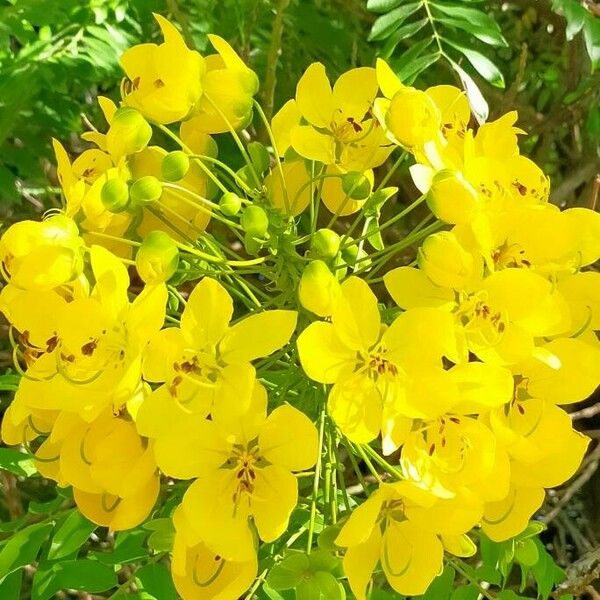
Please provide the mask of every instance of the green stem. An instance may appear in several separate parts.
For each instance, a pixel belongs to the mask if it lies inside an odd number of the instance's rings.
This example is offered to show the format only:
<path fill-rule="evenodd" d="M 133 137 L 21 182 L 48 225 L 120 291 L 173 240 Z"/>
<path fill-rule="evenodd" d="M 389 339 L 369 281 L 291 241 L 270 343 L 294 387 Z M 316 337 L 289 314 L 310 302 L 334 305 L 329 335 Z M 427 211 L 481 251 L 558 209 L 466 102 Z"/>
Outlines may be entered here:
<path fill-rule="evenodd" d="M 321 411 L 319 425 L 319 452 L 315 469 L 315 474 L 313 480 L 313 486 L 310 511 L 310 518 L 307 545 L 307 553 L 310 554 L 312 549 L 317 509 L 317 498 L 319 490 L 319 485 L 322 467 L 323 446 L 325 426 L 326 416 L 326 408 L 324 401 Z"/>

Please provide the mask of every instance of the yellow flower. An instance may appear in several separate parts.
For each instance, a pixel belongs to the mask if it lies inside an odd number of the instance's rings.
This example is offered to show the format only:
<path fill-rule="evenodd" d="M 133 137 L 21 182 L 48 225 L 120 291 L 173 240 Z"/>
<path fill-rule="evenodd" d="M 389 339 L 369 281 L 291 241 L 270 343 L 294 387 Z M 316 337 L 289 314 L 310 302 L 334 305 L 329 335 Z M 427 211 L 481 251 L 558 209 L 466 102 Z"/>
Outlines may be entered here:
<path fill-rule="evenodd" d="M 129 277 L 122 263 L 102 247 L 92 246 L 90 256 L 95 283 L 90 294 L 61 304 L 52 321 L 52 335 L 45 341 L 41 354 L 28 370 L 27 377 L 22 378 L 16 395 L 28 406 L 37 409 L 60 410 L 79 414 L 85 421 L 92 422 L 109 404 L 118 411 L 141 387 L 142 352 L 149 339 L 163 325 L 167 295 L 165 284 L 147 287 L 132 303 L 128 297 Z M 30 298 L 29 311 L 39 311 L 35 298 Z"/>
<path fill-rule="evenodd" d="M 0 239 L 0 261 L 3 275 L 7 282 L 20 289 L 41 292 L 50 290 L 71 282 L 79 276 L 83 269 L 83 261 L 84 245 L 75 222 L 63 215 L 53 215 L 41 222 L 29 221 L 21 221 L 9 226 Z"/>
<path fill-rule="evenodd" d="M 99 525 L 108 526 L 113 530 L 128 529 L 138 524 L 147 517 L 157 498 L 159 489 L 159 479 L 152 446 L 139 436 L 133 422 L 116 417 L 109 410 L 89 425 L 82 421 L 75 424 L 61 442 L 60 453 L 60 471 L 62 479 L 75 488 L 75 499 L 81 511 Z"/>
<path fill-rule="evenodd" d="M 134 46 L 125 51 L 120 60 L 127 77 L 123 88 L 124 96 L 123 100 L 126 105 L 137 109 L 147 118 L 158 123 L 167 124 L 184 119 L 190 114 L 201 97 L 202 89 L 201 81 L 206 69 L 205 61 L 199 53 L 188 48 L 181 35 L 171 23 L 160 15 L 154 14 L 164 36 L 164 43 L 159 45 L 146 43 Z"/>
<path fill-rule="evenodd" d="M 455 362 L 460 362 L 460 351 L 457 347 L 451 316 L 440 311 L 426 309 L 406 312 L 398 317 L 389 328 L 382 327 L 376 298 L 365 282 L 353 276 L 341 284 L 339 297 L 333 306 L 331 322 L 314 322 L 298 338 L 300 361 L 305 372 L 312 379 L 321 383 L 334 384 L 329 395 L 328 410 L 344 434 L 357 443 L 369 442 L 382 431 L 386 448 L 394 448 L 401 444 L 411 420 L 401 417 L 420 418 L 445 412 L 447 407 L 458 401 L 459 393 L 449 373 L 442 368 L 442 356 L 448 356 Z"/>
<path fill-rule="evenodd" d="M 465 548 L 474 547 L 468 538 L 461 544 L 462 535 L 478 521 L 481 512 L 471 509 L 463 502 L 458 503 L 451 500 L 441 500 L 410 482 L 403 481 L 393 484 L 384 484 L 353 512 L 342 528 L 335 544 L 347 548 L 343 562 L 344 569 L 355 597 L 359 600 L 365 600 L 367 587 L 372 574 L 379 562 L 389 583 L 398 593 L 412 596 L 424 593 L 431 582 L 442 571 L 444 545 L 448 551 L 467 555 Z M 459 517 L 457 509 L 464 513 Z"/>
<path fill-rule="evenodd" d="M 303 157 L 329 165 L 336 165 L 347 171 L 362 171 L 378 166 L 384 162 L 392 150 L 378 122 L 371 115 L 371 110 L 377 91 L 376 70 L 366 67 L 352 69 L 341 75 L 332 88 L 322 63 L 312 63 L 298 82 L 295 100 L 290 100 L 273 119 L 273 129 L 278 152 L 283 156 L 290 146 Z"/>
<path fill-rule="evenodd" d="M 184 600 L 236 600 L 249 588 L 256 576 L 258 568 L 256 554 L 246 561 L 230 561 L 208 549 L 201 539 L 194 535 L 193 531 L 185 516 L 183 509 L 180 505 L 172 516 L 176 532 L 174 540 L 173 553 L 171 564 L 171 572 L 176 589 Z"/>
<path fill-rule="evenodd" d="M 287 343 L 295 328 L 297 315 L 294 311 L 274 310 L 249 315 L 232 326 L 233 302 L 225 288 L 215 280 L 205 277 L 192 291 L 182 315 L 180 328 L 167 328 L 158 333 L 151 341 L 144 358 L 144 379 L 154 383 L 166 382 L 145 400 L 137 416 L 138 427 L 143 434 L 153 438 L 160 437 L 160 431 L 168 425 L 169 415 L 183 411 L 184 415 L 190 412 L 205 416 L 216 410 L 238 413 L 246 409 L 244 392 L 254 381 L 254 371 L 251 361 L 268 355 L 281 348 Z"/>
<path fill-rule="evenodd" d="M 504 364 L 516 363 L 538 354 L 534 341 L 536 337 L 551 336 L 564 332 L 568 311 L 565 301 L 550 282 L 534 272 L 522 269 L 506 269 L 496 272 L 464 288 L 443 287 L 434 284 L 423 271 L 409 267 L 401 267 L 390 272 L 384 278 L 386 286 L 396 303 L 403 308 L 430 306 L 442 308 L 453 314 L 457 324 L 462 328 L 470 351 L 483 361 Z"/>
<path fill-rule="evenodd" d="M 205 57 L 206 72 L 202 75 L 202 94 L 191 118 L 189 127 L 193 127 L 202 132 L 215 134 L 244 128 L 252 121 L 253 97 L 259 89 L 258 77 L 242 60 L 225 40 L 219 36 L 209 33 L 208 38 L 217 53 Z"/>
<path fill-rule="evenodd" d="M 289 517 L 297 502 L 298 484 L 293 472 L 305 470 L 313 466 L 318 454 L 318 438 L 316 428 L 304 414 L 289 405 L 279 406 L 267 416 L 266 410 L 267 398 L 265 390 L 257 383 L 254 388 L 248 412 L 235 419 L 222 419 L 217 416 L 210 421 L 196 415 L 172 428 L 170 437 L 159 440 L 156 447 L 157 460 L 163 472 L 179 477 L 198 477 L 185 494 L 182 505 L 192 535 L 197 535 L 211 551 L 227 560 L 250 561 L 255 556 L 253 523 L 261 540 L 271 542 L 278 538 L 287 528 Z"/>

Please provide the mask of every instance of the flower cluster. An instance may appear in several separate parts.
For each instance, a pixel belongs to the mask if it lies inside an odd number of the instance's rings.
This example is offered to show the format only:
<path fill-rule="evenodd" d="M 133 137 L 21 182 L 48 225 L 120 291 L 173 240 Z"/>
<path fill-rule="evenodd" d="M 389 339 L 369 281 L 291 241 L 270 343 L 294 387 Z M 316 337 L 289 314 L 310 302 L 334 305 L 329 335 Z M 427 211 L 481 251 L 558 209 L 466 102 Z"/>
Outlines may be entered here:
<path fill-rule="evenodd" d="M 311 64 L 298 83 L 296 94 L 269 122 L 254 99 L 259 80 L 221 37 L 209 36 L 217 54 L 205 57 L 187 47 L 174 25 L 157 15 L 165 43 L 134 46 L 123 55 L 122 104 L 99 98 L 109 130 L 87 132 L 82 138 L 93 145 L 72 162 L 59 141 L 54 143 L 65 206 L 40 222 L 24 221 L 8 227 L 0 241 L 0 259 L 6 284 L 0 294 L 0 309 L 8 321 L 20 386 L 2 421 L 2 441 L 33 453 L 40 474 L 72 489 L 77 507 L 89 520 L 116 531 L 136 527 L 154 513 L 173 519 L 172 572 L 177 590 L 185 600 L 235 600 L 253 585 L 259 570 L 268 569 L 300 538 L 313 550 L 313 534 L 331 524 L 336 532 L 333 562 L 343 553 L 343 570 L 354 597 L 364 600 L 378 563 L 391 587 L 403 595 L 422 595 L 443 567 L 444 553 L 466 558 L 476 553 L 473 531 L 498 542 L 521 534 L 543 502 L 546 490 L 569 480 L 582 462 L 589 440 L 574 429 L 563 405 L 585 400 L 600 383 L 600 275 L 589 268 L 600 256 L 600 215 L 585 208 L 560 210 L 549 202 L 549 181 L 539 167 L 519 153 L 515 112 L 472 129 L 468 97 L 458 88 L 442 84 L 423 91 L 404 85 L 385 62 L 344 72 L 332 86 L 321 63 Z M 409 171 L 422 196 L 387 222 L 391 225 L 425 202 L 433 214 L 400 241 L 385 246 L 380 210 L 399 190 L 386 186 L 391 170 L 374 190 L 375 172 L 394 153 L 415 159 Z M 378 300 L 369 282 L 402 249 L 416 247 L 414 262 L 385 272 L 383 282 L 392 302 Z M 231 136 L 246 165 L 237 170 L 218 158 L 217 134 Z M 255 108 L 268 132 L 270 146 L 244 141 L 238 132 L 252 122 Z M 310 508 L 308 524 L 278 545 L 298 505 Z M 362 491 L 349 500 L 343 456 L 355 467 Z M 299 498 L 299 477 L 313 477 L 312 491 Z M 332 216 L 322 228 L 321 201 Z M 359 462 L 376 484 L 366 484 Z M 267 561 L 258 549 L 271 547 Z M 362 235 L 351 237 L 362 221 Z"/>

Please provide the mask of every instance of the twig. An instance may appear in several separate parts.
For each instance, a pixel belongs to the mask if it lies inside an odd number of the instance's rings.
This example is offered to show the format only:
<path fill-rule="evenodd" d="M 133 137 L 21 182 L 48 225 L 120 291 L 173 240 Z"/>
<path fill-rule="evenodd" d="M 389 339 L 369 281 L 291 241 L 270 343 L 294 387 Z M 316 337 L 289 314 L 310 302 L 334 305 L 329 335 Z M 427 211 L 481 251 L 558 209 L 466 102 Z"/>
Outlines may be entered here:
<path fill-rule="evenodd" d="M 592 417 L 600 413 L 600 402 L 593 405 L 574 412 L 570 413 L 571 420 L 587 419 Z"/>
<path fill-rule="evenodd" d="M 600 190 L 600 173 L 597 173 L 595 177 L 592 185 L 592 189 L 590 205 L 590 209 L 595 210 L 597 205 L 598 197 Z"/>

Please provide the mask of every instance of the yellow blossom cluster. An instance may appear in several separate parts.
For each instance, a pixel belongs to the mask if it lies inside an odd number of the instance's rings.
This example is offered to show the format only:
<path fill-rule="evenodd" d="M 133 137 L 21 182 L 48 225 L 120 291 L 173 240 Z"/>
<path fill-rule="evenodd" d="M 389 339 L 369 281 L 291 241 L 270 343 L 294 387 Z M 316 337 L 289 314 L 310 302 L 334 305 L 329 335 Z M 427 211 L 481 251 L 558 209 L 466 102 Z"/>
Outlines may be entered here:
<path fill-rule="evenodd" d="M 303 530 L 288 533 L 287 547 L 306 534 L 310 553 L 320 508 L 326 524 L 336 527 L 334 555 L 343 557 L 344 577 L 357 600 L 366 599 L 378 564 L 391 587 L 403 595 L 422 595 L 444 566 L 444 553 L 465 558 L 475 554 L 474 531 L 498 542 L 521 534 L 544 501 L 545 491 L 568 480 L 581 465 L 589 440 L 575 430 L 563 405 L 585 400 L 600 383 L 600 274 L 588 268 L 600 257 L 600 215 L 584 207 L 561 210 L 549 202 L 549 180 L 539 167 L 519 153 L 515 112 L 472 129 L 468 97 L 457 87 L 441 84 L 423 91 L 404 85 L 385 62 L 349 70 L 331 84 L 321 63 L 308 66 L 294 95 L 269 122 L 253 99 L 259 80 L 222 38 L 208 36 L 217 54 L 204 57 L 188 47 L 174 25 L 157 15 L 164 43 L 135 45 L 121 57 L 125 74 L 120 105 L 99 97 L 109 130 L 87 132 L 82 138 L 93 145 L 72 161 L 60 142 L 54 143 L 65 206 L 39 222 L 23 221 L 8 227 L 0 240 L 0 258 L 5 285 L 0 293 L 0 309 L 8 321 L 20 386 L 2 420 L 2 441 L 31 451 L 41 475 L 73 489 L 76 506 L 90 521 L 115 531 L 136 527 L 158 511 L 173 521 L 171 571 L 183 600 L 237 600 L 281 557 L 282 545 L 266 559 L 259 551 L 283 537 L 298 505 L 310 507 L 310 521 Z M 394 152 L 415 158 L 409 171 L 419 192 L 435 221 L 407 235 L 404 247 L 415 246 L 415 261 L 384 273 L 387 296 L 378 298 L 369 284 L 370 267 L 387 264 L 396 252 L 381 239 L 380 208 L 398 189 L 375 185 L 375 173 Z M 375 487 L 362 483 L 362 492 L 349 502 L 338 446 L 372 471 Z M 237 170 L 218 158 L 217 135 L 231 135 L 246 165 Z M 263 118 L 270 144 L 246 143 L 238 133 L 252 121 L 255 108 Z M 343 513 L 318 507 L 334 481 L 346 501 Z M 165 515 L 159 491 L 179 480 L 180 495 Z M 321 469 L 324 455 L 338 464 L 332 480 Z M 318 230 L 320 200 L 333 217 Z M 313 478 L 312 495 L 298 485 L 304 475 Z M 211 219 L 231 237 L 206 231 Z M 351 214 L 358 220 L 340 228 L 340 219 Z M 362 237 L 350 237 L 362 219 Z"/>

